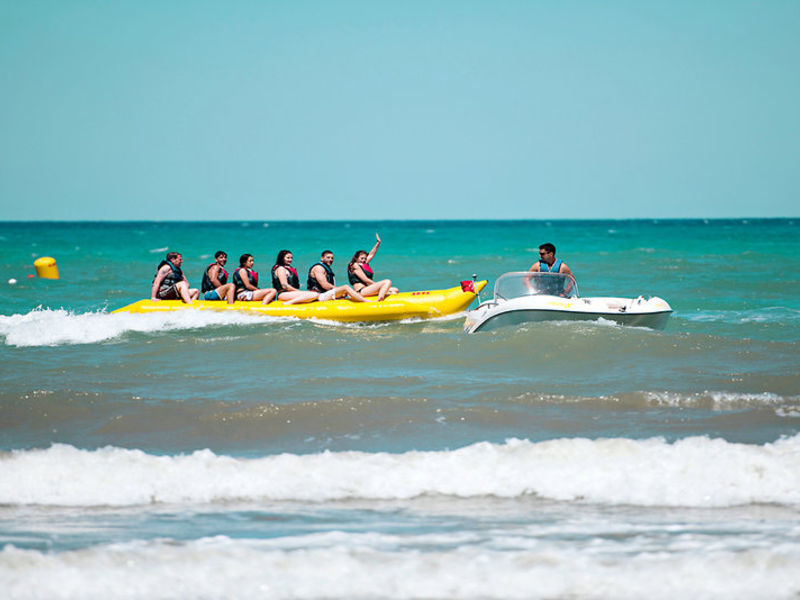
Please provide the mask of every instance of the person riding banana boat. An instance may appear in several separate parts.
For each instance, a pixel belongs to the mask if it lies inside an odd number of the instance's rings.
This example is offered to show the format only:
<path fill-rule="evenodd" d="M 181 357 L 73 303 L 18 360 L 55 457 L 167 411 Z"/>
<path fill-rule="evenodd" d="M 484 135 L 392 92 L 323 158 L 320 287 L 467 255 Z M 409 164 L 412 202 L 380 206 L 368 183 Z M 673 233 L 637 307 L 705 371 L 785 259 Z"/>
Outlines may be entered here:
<path fill-rule="evenodd" d="M 359 250 L 355 252 L 348 265 L 348 279 L 354 290 L 364 296 L 377 296 L 378 301 L 383 300 L 388 294 L 398 294 L 398 288 L 392 287 L 392 283 L 390 279 L 383 279 L 375 282 L 375 275 L 374 271 L 370 265 L 370 261 L 374 258 L 381 243 L 380 236 L 376 232 L 376 242 L 372 249 L 368 252 L 364 250 Z"/>
<path fill-rule="evenodd" d="M 304 291 L 300 289 L 299 277 L 295 268 L 291 266 L 293 259 L 293 253 L 289 250 L 281 250 L 278 254 L 275 264 L 272 268 L 272 283 L 277 292 L 277 299 L 288 305 L 311 302 L 318 300 L 319 293 L 312 291 Z"/>
<path fill-rule="evenodd" d="M 215 254 L 215 261 L 207 266 L 202 279 L 201 292 L 203 295 L 203 300 L 212 301 L 219 301 L 224 299 L 230 304 L 234 303 L 235 286 L 232 282 L 228 282 L 228 273 L 224 267 L 227 261 L 227 253 L 219 249 Z"/>
<path fill-rule="evenodd" d="M 151 292 L 151 301 L 172 300 L 181 300 L 188 305 L 194 300 L 198 299 L 200 291 L 195 288 L 190 288 L 188 281 L 181 268 L 183 260 L 182 255 L 177 252 L 169 252 L 164 259 L 158 266 L 153 281 Z"/>
<path fill-rule="evenodd" d="M 319 300 L 323 301 L 340 298 L 347 297 L 356 302 L 362 302 L 366 301 L 364 297 L 348 285 L 335 286 L 335 277 L 332 266 L 334 259 L 333 251 L 326 250 L 321 253 L 320 261 L 311 267 L 309 270 L 307 282 L 307 290 L 319 293 Z"/>
<path fill-rule="evenodd" d="M 241 301 L 254 302 L 260 300 L 262 304 L 267 304 L 275 299 L 277 293 L 275 289 L 271 288 L 262 289 L 258 288 L 258 273 L 253 270 L 254 262 L 254 257 L 250 254 L 244 254 L 240 256 L 240 267 L 233 273 L 233 282 L 235 286 L 236 300 Z"/>

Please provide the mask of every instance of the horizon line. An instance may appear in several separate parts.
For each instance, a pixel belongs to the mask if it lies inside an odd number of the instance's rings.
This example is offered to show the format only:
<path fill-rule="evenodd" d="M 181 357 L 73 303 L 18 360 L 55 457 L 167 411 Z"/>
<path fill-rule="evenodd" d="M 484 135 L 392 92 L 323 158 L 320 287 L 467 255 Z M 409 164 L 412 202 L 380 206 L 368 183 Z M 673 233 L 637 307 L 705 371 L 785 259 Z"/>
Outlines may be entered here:
<path fill-rule="evenodd" d="M 600 218 L 596 217 L 574 218 L 495 218 L 488 219 L 480 218 L 409 219 L 387 218 L 365 219 L 228 219 L 221 220 L 205 219 L 68 219 L 46 219 L 28 220 L 18 219 L 0 220 L 0 224 L 77 223 L 186 223 L 206 224 L 217 223 L 374 223 L 396 222 L 401 223 L 448 222 L 452 223 L 471 222 L 581 222 L 589 221 L 594 222 L 614 221 L 619 222 L 628 221 L 632 222 L 691 221 L 709 222 L 714 221 L 768 221 L 800 219 L 800 216 L 762 217 L 748 217 L 662 217 Z"/>

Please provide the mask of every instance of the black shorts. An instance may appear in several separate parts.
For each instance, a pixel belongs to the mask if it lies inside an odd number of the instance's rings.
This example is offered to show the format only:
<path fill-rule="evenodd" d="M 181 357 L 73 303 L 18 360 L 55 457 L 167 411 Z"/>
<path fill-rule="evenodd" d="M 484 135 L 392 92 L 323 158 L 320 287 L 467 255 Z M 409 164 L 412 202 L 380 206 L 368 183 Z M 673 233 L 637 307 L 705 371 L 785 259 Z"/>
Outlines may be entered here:
<path fill-rule="evenodd" d="M 178 290 L 177 285 L 173 285 L 167 288 L 163 288 L 158 290 L 157 297 L 162 300 L 176 300 L 180 299 L 180 294 Z"/>

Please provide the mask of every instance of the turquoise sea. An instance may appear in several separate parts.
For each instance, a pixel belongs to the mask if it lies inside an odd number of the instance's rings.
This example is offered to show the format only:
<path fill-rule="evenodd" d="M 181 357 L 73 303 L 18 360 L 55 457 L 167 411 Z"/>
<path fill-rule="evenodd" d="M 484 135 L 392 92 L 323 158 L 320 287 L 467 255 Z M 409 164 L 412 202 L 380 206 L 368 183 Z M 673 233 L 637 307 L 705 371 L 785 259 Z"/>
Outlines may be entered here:
<path fill-rule="evenodd" d="M 520 221 L 0 223 L 0 582 L 0 596 L 10 598 L 798 598 L 800 582 L 800 219 L 742 220 Z M 264 278 L 281 248 L 291 249 L 302 278 L 324 249 L 333 250 L 338 282 L 353 251 L 372 247 L 377 231 L 384 242 L 371 266 L 403 290 L 449 288 L 475 275 L 492 283 L 502 272 L 528 269 L 543 242 L 552 242 L 576 276 L 582 296 L 661 296 L 676 310 L 664 331 L 621 327 L 604 321 L 542 323 L 469 335 L 462 332 L 463 315 L 433 321 L 357 325 L 187 311 L 163 315 L 109 314 L 112 310 L 148 296 L 155 267 L 169 249 L 184 254 L 184 271 L 195 286 L 218 248 L 227 251 L 231 267 L 241 253 L 252 253 Z M 62 278 L 54 281 L 28 277 L 39 256 L 55 257 Z"/>

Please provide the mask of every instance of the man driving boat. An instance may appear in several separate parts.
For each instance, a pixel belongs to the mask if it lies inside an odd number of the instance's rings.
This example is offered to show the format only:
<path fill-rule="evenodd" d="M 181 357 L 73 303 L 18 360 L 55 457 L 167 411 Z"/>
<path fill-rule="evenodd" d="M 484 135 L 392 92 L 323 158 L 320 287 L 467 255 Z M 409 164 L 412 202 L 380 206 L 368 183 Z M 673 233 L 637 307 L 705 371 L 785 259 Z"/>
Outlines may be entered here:
<path fill-rule="evenodd" d="M 540 259 L 528 269 L 532 272 L 544 272 L 563 273 L 574 276 L 567 264 L 555 258 L 556 247 L 550 243 L 545 243 L 539 246 L 539 253 Z"/>
<path fill-rule="evenodd" d="M 567 264 L 555 258 L 556 247 L 551 243 L 545 243 L 539 246 L 539 260 L 529 268 L 529 272 L 558 273 L 568 275 L 573 279 L 566 278 L 562 281 L 555 281 L 549 282 L 551 290 L 548 292 L 556 295 L 567 296 L 573 287 L 574 276 Z M 530 282 L 526 280 L 526 285 L 530 286 Z"/>

